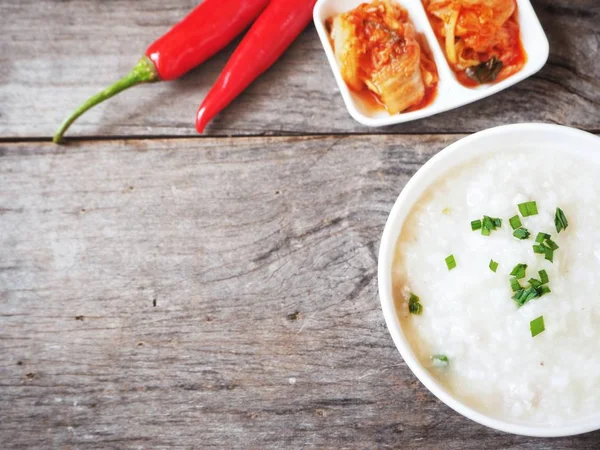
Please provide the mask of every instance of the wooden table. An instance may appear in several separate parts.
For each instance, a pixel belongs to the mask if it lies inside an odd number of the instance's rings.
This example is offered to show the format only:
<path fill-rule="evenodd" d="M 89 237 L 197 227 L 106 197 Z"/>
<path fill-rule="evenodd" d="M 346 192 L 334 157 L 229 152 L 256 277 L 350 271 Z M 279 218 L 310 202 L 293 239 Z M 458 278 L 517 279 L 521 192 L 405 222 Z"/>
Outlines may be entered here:
<path fill-rule="evenodd" d="M 452 112 L 399 126 L 373 130 L 358 125 L 347 114 L 312 25 L 308 28 L 280 61 L 210 125 L 205 136 L 196 136 L 193 126 L 194 113 L 234 46 L 177 82 L 136 87 L 82 117 L 72 129 L 70 145 L 57 147 L 48 141 L 57 124 L 77 103 L 128 71 L 148 44 L 188 11 L 197 1 L 0 0 L 0 436 L 1 448 L 224 448 L 245 448 L 592 449 L 600 449 L 600 432 L 553 441 L 506 435 L 478 425 L 458 415 L 432 396 L 411 373 L 395 348 L 382 319 L 376 287 L 376 264 L 379 241 L 388 212 L 404 184 L 427 159 L 462 135 L 496 125 L 528 121 L 560 123 L 600 134 L 600 3 L 596 0 L 538 0 L 533 3 L 551 43 L 551 56 L 543 71 L 503 93 Z"/>

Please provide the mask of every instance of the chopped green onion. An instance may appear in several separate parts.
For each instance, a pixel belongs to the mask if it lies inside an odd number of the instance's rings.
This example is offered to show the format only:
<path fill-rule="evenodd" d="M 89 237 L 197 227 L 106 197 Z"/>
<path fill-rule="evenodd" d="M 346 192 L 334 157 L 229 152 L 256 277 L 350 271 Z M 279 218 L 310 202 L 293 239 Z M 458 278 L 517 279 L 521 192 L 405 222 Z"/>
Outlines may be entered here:
<path fill-rule="evenodd" d="M 501 227 L 502 221 L 500 218 L 494 218 L 487 216 L 483 216 L 482 224 L 483 226 L 488 228 L 491 230 L 495 230 L 500 227 Z"/>
<path fill-rule="evenodd" d="M 474 220 L 476 221 L 472 221 L 471 224 L 472 231 L 474 231 L 478 230 L 482 228 L 482 221 L 480 220 Z"/>
<path fill-rule="evenodd" d="M 513 230 L 515 230 L 523 225 L 518 215 L 515 215 L 509 219 L 509 222 Z"/>
<path fill-rule="evenodd" d="M 415 303 L 413 304 L 409 304 L 409 312 L 416 315 L 420 315 L 423 309 L 421 304 L 419 303 Z"/>
<path fill-rule="evenodd" d="M 448 270 L 451 270 L 455 268 L 456 266 L 456 262 L 454 256 L 452 254 L 445 258 L 445 261 L 448 268 Z"/>
<path fill-rule="evenodd" d="M 499 263 L 494 261 L 495 260 L 491 260 L 489 265 L 489 269 L 490 267 L 491 271 L 496 272 L 498 267 Z"/>
<path fill-rule="evenodd" d="M 518 205 L 519 210 L 523 217 L 531 216 L 533 215 L 537 215 L 538 213 L 537 205 L 535 201 L 530 201 L 528 202 L 522 203 Z"/>
<path fill-rule="evenodd" d="M 452 210 L 448 207 L 447 207 L 442 210 L 442 214 L 446 215 L 450 215 L 451 211 Z"/>
<path fill-rule="evenodd" d="M 439 366 L 444 367 L 449 365 L 449 360 L 447 356 L 445 355 L 432 355 L 431 358 L 432 361 L 434 366 Z"/>
<path fill-rule="evenodd" d="M 511 278 L 510 281 L 511 288 L 513 292 L 517 292 L 523 289 L 519 282 L 517 278 Z"/>
<path fill-rule="evenodd" d="M 533 299 L 541 297 L 546 294 L 551 293 L 550 289 L 546 284 L 549 280 L 546 270 L 539 271 L 540 279 L 532 278 L 528 280 L 528 287 L 522 287 L 517 278 L 511 278 L 510 281 L 511 287 L 514 293 L 513 298 L 519 306 L 521 306 Z M 522 268 L 527 266 L 523 264 L 519 264 L 512 272 L 520 272 L 516 275 L 521 275 L 526 270 Z"/>
<path fill-rule="evenodd" d="M 541 244 L 544 249 L 544 258 L 552 263 L 554 262 L 554 249 L 548 245 L 548 239 L 546 239 L 546 241 L 542 244 Z M 555 245 L 557 244 L 552 243 Z"/>
<path fill-rule="evenodd" d="M 524 303 L 526 303 L 531 300 L 535 298 L 539 297 L 539 292 L 535 287 L 531 286 L 530 286 L 526 289 L 525 290 Z"/>
<path fill-rule="evenodd" d="M 526 275 L 527 264 L 517 264 L 513 269 L 510 274 L 511 276 L 515 276 L 515 278 L 520 279 L 524 278 Z"/>
<path fill-rule="evenodd" d="M 519 289 L 512 298 L 514 299 L 519 306 L 522 306 L 531 300 L 542 296 L 551 292 L 550 288 L 546 285 L 538 286 L 531 285 L 526 288 Z"/>
<path fill-rule="evenodd" d="M 409 311 L 410 313 L 418 315 L 422 312 L 423 308 L 420 302 L 420 298 L 412 293 L 410 293 L 409 306 Z"/>
<path fill-rule="evenodd" d="M 482 224 L 483 228 L 486 228 L 490 230 L 495 230 L 496 228 L 495 222 L 492 218 L 488 216 L 484 216 L 483 219 Z"/>
<path fill-rule="evenodd" d="M 516 293 L 512 298 L 521 306 L 533 299 L 539 297 L 540 295 L 537 289 L 532 286 L 527 287 L 516 292 Z"/>
<path fill-rule="evenodd" d="M 533 248 L 534 253 L 539 254 L 544 254 L 547 261 L 553 262 L 554 251 L 559 247 L 552 241 L 547 240 L 543 243 L 538 245 L 534 245 Z M 552 243 L 549 246 L 548 242 Z"/>
<path fill-rule="evenodd" d="M 513 292 L 515 292 L 515 293 L 512 297 L 513 300 L 520 306 L 524 305 L 523 304 L 520 300 L 520 299 L 523 294 L 525 290 L 525 289 L 521 287 L 522 288 L 515 291 L 513 287 Z"/>
<path fill-rule="evenodd" d="M 527 229 L 523 228 L 518 228 L 513 232 L 513 236 L 521 240 L 527 239 L 530 235 L 530 233 Z"/>
<path fill-rule="evenodd" d="M 541 281 L 534 278 L 532 278 L 528 280 L 528 283 L 532 286 L 536 288 L 539 288 L 543 284 Z"/>
<path fill-rule="evenodd" d="M 546 285 L 542 285 L 540 289 L 540 296 L 547 294 L 551 292 L 550 288 Z"/>
<path fill-rule="evenodd" d="M 534 337 L 546 330 L 545 329 L 544 319 L 542 315 L 530 322 L 530 329 L 532 337 Z"/>
<path fill-rule="evenodd" d="M 539 254 L 544 254 L 547 261 L 553 262 L 553 256 L 555 250 L 559 249 L 559 245 L 550 239 L 550 234 L 539 232 L 536 238 L 537 245 L 534 245 L 533 248 L 534 253 Z"/>
<path fill-rule="evenodd" d="M 498 218 L 493 218 L 489 216 L 485 216 L 480 220 L 476 220 L 471 222 L 471 227 L 472 231 L 481 230 L 481 234 L 488 237 L 491 233 L 491 231 L 494 231 L 502 225 L 502 219 Z"/>
<path fill-rule="evenodd" d="M 555 214 L 554 222 L 558 234 L 560 231 L 565 230 L 568 226 L 568 221 L 564 213 L 561 209 L 557 207 Z"/>

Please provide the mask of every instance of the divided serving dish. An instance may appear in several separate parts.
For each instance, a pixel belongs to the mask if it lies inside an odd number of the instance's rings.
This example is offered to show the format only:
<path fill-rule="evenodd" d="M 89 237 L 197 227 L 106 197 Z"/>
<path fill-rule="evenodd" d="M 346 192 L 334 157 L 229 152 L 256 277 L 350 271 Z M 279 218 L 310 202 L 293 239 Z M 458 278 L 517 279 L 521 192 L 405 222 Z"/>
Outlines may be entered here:
<path fill-rule="evenodd" d="M 423 34 L 431 51 L 438 69 L 439 79 L 437 94 L 433 102 L 419 110 L 391 115 L 385 110 L 373 110 L 357 95 L 350 90 L 342 78 L 326 27 L 326 20 L 335 15 L 349 11 L 367 0 L 318 0 L 313 11 L 314 23 L 345 104 L 351 116 L 361 124 L 375 127 L 396 124 L 416 120 L 456 108 L 492 95 L 513 85 L 529 77 L 541 69 L 547 61 L 549 53 L 549 46 L 547 38 L 529 0 L 517 0 L 519 22 L 523 47 L 527 55 L 527 60 L 523 68 L 515 74 L 497 83 L 483 85 L 473 88 L 465 87 L 459 83 L 449 65 L 431 26 L 421 0 L 393 0 L 408 11 L 409 16 L 417 31 Z"/>

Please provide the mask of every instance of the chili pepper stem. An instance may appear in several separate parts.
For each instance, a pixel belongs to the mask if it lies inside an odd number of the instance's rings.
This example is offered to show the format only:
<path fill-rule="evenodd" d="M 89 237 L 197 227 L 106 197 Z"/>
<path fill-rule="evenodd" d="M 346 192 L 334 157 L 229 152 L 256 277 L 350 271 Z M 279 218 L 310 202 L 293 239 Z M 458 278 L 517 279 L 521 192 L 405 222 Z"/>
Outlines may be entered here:
<path fill-rule="evenodd" d="M 160 81 L 154 64 L 148 57 L 144 56 L 131 71 L 130 73 L 112 85 L 91 97 L 77 108 L 61 125 L 53 137 L 53 142 L 59 144 L 62 140 L 64 134 L 74 121 L 85 112 L 102 102 L 114 96 L 124 90 L 142 83 Z"/>

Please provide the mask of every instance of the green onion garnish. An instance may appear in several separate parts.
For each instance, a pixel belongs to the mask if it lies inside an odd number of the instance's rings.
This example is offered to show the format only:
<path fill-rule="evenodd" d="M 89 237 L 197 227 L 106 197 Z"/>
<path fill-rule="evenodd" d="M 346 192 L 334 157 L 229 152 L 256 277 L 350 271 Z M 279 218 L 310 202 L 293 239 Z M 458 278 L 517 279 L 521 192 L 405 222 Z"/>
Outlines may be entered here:
<path fill-rule="evenodd" d="M 518 228 L 513 232 L 513 236 L 517 238 L 518 239 L 522 240 L 526 239 L 530 236 L 530 232 L 526 229 L 521 227 L 522 228 Z"/>
<path fill-rule="evenodd" d="M 539 244 L 533 245 L 533 249 L 534 253 L 539 254 L 544 254 L 547 261 L 553 262 L 553 257 L 555 249 L 556 250 L 560 248 L 555 242 L 550 239 L 551 235 L 544 233 L 538 233 L 535 241 Z"/>
<path fill-rule="evenodd" d="M 509 222 L 513 230 L 515 230 L 523 225 L 518 215 L 515 215 L 509 219 Z"/>
<path fill-rule="evenodd" d="M 448 268 L 448 270 L 451 270 L 455 268 L 456 266 L 456 262 L 454 256 L 452 254 L 445 258 L 445 261 Z"/>
<path fill-rule="evenodd" d="M 526 275 L 527 264 L 517 264 L 513 269 L 510 274 L 510 275 L 516 277 L 514 278 L 520 279 L 524 278 Z"/>
<path fill-rule="evenodd" d="M 497 270 L 499 263 L 494 261 L 495 260 L 491 260 L 489 266 L 490 269 L 495 273 Z"/>
<path fill-rule="evenodd" d="M 554 220 L 557 233 L 560 233 L 560 231 L 565 230 L 568 226 L 568 221 L 564 213 L 561 209 L 557 207 L 555 214 L 555 218 Z"/>
<path fill-rule="evenodd" d="M 513 292 L 517 292 L 523 289 L 518 280 L 518 279 L 513 277 L 513 278 L 510 279 L 510 282 L 511 288 Z"/>
<path fill-rule="evenodd" d="M 491 217 L 484 215 L 482 220 L 483 226 L 484 226 L 491 229 L 495 228 L 494 221 Z"/>
<path fill-rule="evenodd" d="M 434 366 L 440 366 L 444 367 L 449 365 L 449 360 L 447 356 L 445 355 L 432 355 L 431 358 L 432 361 Z"/>
<path fill-rule="evenodd" d="M 420 302 L 420 298 L 412 293 L 410 293 L 409 306 L 409 311 L 410 313 L 418 315 L 422 312 L 423 308 Z"/>
<path fill-rule="evenodd" d="M 419 303 L 415 303 L 411 305 L 409 305 L 409 312 L 416 315 L 420 315 L 423 309 L 421 304 Z"/>
<path fill-rule="evenodd" d="M 488 216 L 484 216 L 482 222 L 482 228 L 486 228 L 490 231 L 494 231 L 502 225 L 502 220 L 499 218 L 493 218 Z"/>
<path fill-rule="evenodd" d="M 524 275 L 527 267 L 525 264 L 518 264 L 513 270 L 511 274 L 516 276 L 510 279 L 511 288 L 515 293 L 512 298 L 514 299 L 519 306 L 521 306 L 533 299 L 541 297 L 546 294 L 551 293 L 550 289 L 546 284 L 549 280 L 546 270 L 539 271 L 540 279 L 532 278 L 528 280 L 528 286 L 522 287 L 517 277 Z"/>
<path fill-rule="evenodd" d="M 502 219 L 498 218 L 494 218 L 487 216 L 483 216 L 482 220 L 476 220 L 471 222 L 471 227 L 472 231 L 475 231 L 481 229 L 481 234 L 485 236 L 490 236 L 491 232 L 502 226 Z"/>
<path fill-rule="evenodd" d="M 547 294 L 551 292 L 550 288 L 546 285 L 542 285 L 540 289 L 540 296 Z"/>
<path fill-rule="evenodd" d="M 535 285 L 541 282 L 538 281 L 540 280 L 532 279 L 528 281 L 535 282 L 528 287 L 517 290 L 514 296 L 512 297 L 520 307 L 521 306 L 533 299 L 541 297 L 546 294 L 551 292 L 550 288 L 546 285 Z M 513 284 L 512 279 L 511 281 L 511 287 Z"/>
<path fill-rule="evenodd" d="M 491 231 L 496 229 L 495 220 L 488 216 L 484 216 L 482 222 L 483 229 L 484 228 L 486 228 Z"/>
<path fill-rule="evenodd" d="M 555 250 L 559 249 L 559 247 L 555 242 L 550 239 L 546 239 L 544 243 L 545 245 L 553 250 Z"/>
<path fill-rule="evenodd" d="M 518 206 L 519 210 L 523 217 L 531 216 L 533 215 L 537 215 L 538 213 L 537 205 L 535 201 L 530 201 L 524 203 L 518 204 Z"/>
<path fill-rule="evenodd" d="M 553 263 L 553 260 L 554 250 L 553 250 L 550 248 L 546 248 L 545 251 L 545 259 Z"/>
<path fill-rule="evenodd" d="M 516 293 L 512 298 L 521 306 L 533 299 L 539 297 L 540 293 L 537 288 L 532 286 L 527 287 L 516 292 Z"/>
<path fill-rule="evenodd" d="M 530 329 L 532 337 L 534 337 L 546 330 L 545 329 L 544 319 L 542 315 L 530 322 Z"/>

